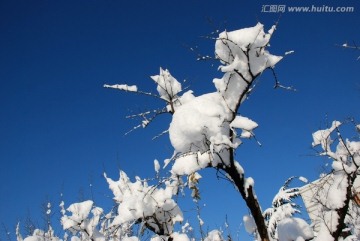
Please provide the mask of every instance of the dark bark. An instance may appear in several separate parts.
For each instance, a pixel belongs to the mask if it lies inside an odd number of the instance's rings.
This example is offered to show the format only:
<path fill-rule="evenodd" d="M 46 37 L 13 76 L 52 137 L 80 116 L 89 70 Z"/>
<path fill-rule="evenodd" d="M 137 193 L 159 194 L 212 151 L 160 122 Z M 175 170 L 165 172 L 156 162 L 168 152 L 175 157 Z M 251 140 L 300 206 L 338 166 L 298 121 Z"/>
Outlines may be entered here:
<path fill-rule="evenodd" d="M 262 241 L 269 241 L 269 236 L 265 222 L 265 218 L 264 217 L 259 203 L 257 199 L 254 194 L 252 186 L 249 186 L 246 190 L 245 185 L 245 178 L 243 174 L 239 173 L 235 166 L 234 153 L 234 149 L 230 149 L 230 164 L 228 167 L 227 165 L 219 167 L 221 169 L 225 171 L 231 178 L 234 184 L 237 188 L 245 202 L 251 213 L 254 219 L 259 234 Z M 251 86 L 253 82 L 257 76 L 254 76 L 251 72 L 249 67 L 249 72 L 252 77 L 251 81 L 247 81 L 241 74 L 237 72 L 237 73 L 241 78 L 247 84 L 245 89 L 240 95 L 234 111 L 233 116 L 231 122 L 235 118 L 240 106 L 243 99 L 249 91 Z M 233 132 L 231 130 L 229 134 L 231 140 L 233 141 L 235 137 Z M 246 53 L 247 58 L 248 57 L 248 53 Z"/>
<path fill-rule="evenodd" d="M 243 174 L 239 173 L 235 165 L 234 154 L 232 148 L 230 151 L 230 166 L 224 166 L 218 167 L 225 171 L 231 178 L 234 184 L 237 188 L 245 202 L 251 213 L 257 227 L 258 232 L 262 241 L 269 241 L 269 237 L 266 224 L 265 225 L 265 220 L 259 203 L 257 199 L 254 194 L 252 186 L 249 186 L 246 190 L 245 185 L 245 178 Z"/>
<path fill-rule="evenodd" d="M 259 235 L 260 235 L 262 241 L 268 241 L 269 239 L 268 233 L 267 231 L 267 227 L 265 223 L 265 220 L 262 214 L 261 208 L 257 200 L 254 195 L 253 190 L 251 186 L 245 190 L 244 183 L 244 176 L 239 174 L 235 167 L 233 166 L 229 166 L 231 167 L 226 167 L 225 166 L 224 171 L 229 174 L 240 193 L 251 213 L 253 217 L 257 227 Z"/>

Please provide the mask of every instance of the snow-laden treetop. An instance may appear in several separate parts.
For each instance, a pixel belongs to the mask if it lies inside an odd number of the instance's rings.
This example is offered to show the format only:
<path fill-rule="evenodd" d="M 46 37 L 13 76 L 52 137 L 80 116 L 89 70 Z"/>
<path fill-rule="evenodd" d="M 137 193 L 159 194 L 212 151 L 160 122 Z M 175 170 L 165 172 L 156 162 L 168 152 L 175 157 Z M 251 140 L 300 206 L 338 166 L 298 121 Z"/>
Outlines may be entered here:
<path fill-rule="evenodd" d="M 271 54 L 266 50 L 275 27 L 274 25 L 266 34 L 262 24 L 258 23 L 256 26 L 242 29 L 230 32 L 225 31 L 220 33 L 215 44 L 215 54 L 217 59 L 219 59 L 221 64 L 219 68 L 224 74 L 222 78 L 215 78 L 213 81 L 217 91 L 199 96 L 195 97 L 192 93 L 186 92 L 186 100 L 177 107 L 172 119 L 169 130 L 169 134 L 171 142 L 175 150 L 179 154 L 186 154 L 177 158 L 173 167 L 173 172 L 177 174 L 187 174 L 209 166 L 227 165 L 229 158 L 228 150 L 237 148 L 241 143 L 240 138 L 249 138 L 253 136 L 253 129 L 257 127 L 257 123 L 245 117 L 237 115 L 239 107 L 252 87 L 254 79 L 266 69 L 274 66 L 283 58 Z M 237 135 L 236 129 L 242 130 L 242 135 Z M 177 85 L 172 88 L 176 89 Z M 186 161 L 180 159 L 186 159 Z"/>
<path fill-rule="evenodd" d="M 261 73 L 266 69 L 273 66 L 283 58 L 271 54 L 265 50 L 275 29 L 275 24 L 266 34 L 264 31 L 264 26 L 259 23 L 256 26 L 233 31 L 229 32 L 225 31 L 221 33 L 215 44 L 215 50 L 216 56 L 224 66 L 220 66 L 221 71 L 225 72 L 236 71 L 240 73 L 247 81 L 251 81 L 254 77 Z"/>
<path fill-rule="evenodd" d="M 213 79 L 215 89 L 214 92 L 204 94 L 196 97 L 191 90 L 184 92 L 179 81 L 171 75 L 169 70 L 160 68 L 160 73 L 150 77 L 157 85 L 157 94 L 140 91 L 136 86 L 120 85 L 104 85 L 107 87 L 154 96 L 165 102 L 165 106 L 160 109 L 139 114 L 134 116 L 142 118 L 142 124 L 133 128 L 145 127 L 159 114 L 167 112 L 172 114 L 172 118 L 168 131 L 171 143 L 175 153 L 172 158 L 165 161 L 165 166 L 172 162 L 170 173 L 173 180 L 182 175 L 188 176 L 189 181 L 191 176 L 197 176 L 195 172 L 208 167 L 213 167 L 225 172 L 237 188 L 248 205 L 261 237 L 267 239 L 267 232 L 260 207 L 253 190 L 254 180 L 250 177 L 245 179 L 243 167 L 235 159 L 235 151 L 242 144 L 241 138 L 250 138 L 254 136 L 254 129 L 259 126 L 256 122 L 239 114 L 239 107 L 254 86 L 255 79 L 264 71 L 269 68 L 273 68 L 283 57 L 273 55 L 267 50 L 272 34 L 277 26 L 273 26 L 265 33 L 263 24 L 259 23 L 252 27 L 229 32 L 225 31 L 220 33 L 215 42 L 215 59 L 220 61 L 219 70 L 223 73 L 222 77 Z M 147 208 L 143 210 L 153 210 Z"/>

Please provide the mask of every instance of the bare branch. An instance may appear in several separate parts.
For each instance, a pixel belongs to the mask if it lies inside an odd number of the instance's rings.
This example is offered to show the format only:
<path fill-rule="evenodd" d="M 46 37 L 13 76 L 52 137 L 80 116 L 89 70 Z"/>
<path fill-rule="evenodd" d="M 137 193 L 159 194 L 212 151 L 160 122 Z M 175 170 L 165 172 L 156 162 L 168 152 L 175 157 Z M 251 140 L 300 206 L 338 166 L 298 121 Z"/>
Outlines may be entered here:
<path fill-rule="evenodd" d="M 281 84 L 280 83 L 278 79 L 275 71 L 274 68 L 271 67 L 270 70 L 272 71 L 275 82 L 274 89 L 278 89 L 277 88 L 293 91 L 297 91 L 297 89 L 296 89 L 292 86 L 284 86 Z"/>

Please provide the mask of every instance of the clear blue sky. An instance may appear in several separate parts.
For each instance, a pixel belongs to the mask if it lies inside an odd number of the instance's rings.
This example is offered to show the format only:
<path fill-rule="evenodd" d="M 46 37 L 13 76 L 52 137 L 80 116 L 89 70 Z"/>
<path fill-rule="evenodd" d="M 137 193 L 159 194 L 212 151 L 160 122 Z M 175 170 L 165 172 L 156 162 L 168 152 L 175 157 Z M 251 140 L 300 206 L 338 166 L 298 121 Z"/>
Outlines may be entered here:
<path fill-rule="evenodd" d="M 343 120 L 351 115 L 359 120 L 360 82 L 359 78 L 360 62 L 356 60 L 360 52 L 341 48 L 335 45 L 354 41 L 360 45 L 360 4 L 358 0 L 340 1 L 256 1 L 191 1 L 132 1 L 108 0 L 66 1 L 47 0 L 19 1 L 1 0 L 0 5 L 0 194 L 0 223 L 4 223 L 13 233 L 15 224 L 29 216 L 42 226 L 41 205 L 48 199 L 57 207 L 62 192 L 66 204 L 93 197 L 99 205 L 110 202 L 109 191 L 101 175 L 105 170 L 111 178 L 117 179 L 119 167 L 132 176 L 152 177 L 154 158 L 160 161 L 171 156 L 172 148 L 166 136 L 154 141 L 150 139 L 168 127 L 169 117 L 161 117 L 148 129 L 136 131 L 127 136 L 123 135 L 137 123 L 123 118 L 128 114 L 149 109 L 160 104 L 151 99 L 102 88 L 103 84 L 125 83 L 138 85 L 143 90 L 155 90 L 149 75 L 158 74 L 160 66 L 168 69 L 179 80 L 186 79 L 196 96 L 214 90 L 211 79 L 221 76 L 213 62 L 198 62 L 189 47 L 199 46 L 201 53 L 212 55 L 214 51 L 214 42 L 203 37 L 215 29 L 230 30 L 252 26 L 260 21 L 268 28 L 279 19 L 280 13 L 261 12 L 263 5 L 355 7 L 354 13 L 282 13 L 276 34 L 271 41 L 271 52 L 280 55 L 289 50 L 296 51 L 277 65 L 276 70 L 279 79 L 283 84 L 296 86 L 297 92 L 272 89 L 274 80 L 270 72 L 263 74 L 255 92 L 241 109 L 241 114 L 255 120 L 259 125 L 255 135 L 264 146 L 260 147 L 253 141 L 247 141 L 238 151 L 237 158 L 244 167 L 247 175 L 255 178 L 255 190 L 264 209 L 269 207 L 273 196 L 287 178 L 294 175 L 302 175 L 313 181 L 320 172 L 324 160 L 316 157 L 311 147 L 311 133 L 333 119 Z M 203 210 L 205 225 L 211 228 L 222 225 L 227 214 L 234 234 L 238 229 L 242 215 L 247 213 L 244 204 L 230 184 L 216 178 L 215 171 L 205 171 L 201 183 L 203 202 L 207 205 Z M 192 215 L 192 206 L 185 206 L 185 215 Z M 90 182 L 94 186 L 91 193 L 89 186 Z"/>

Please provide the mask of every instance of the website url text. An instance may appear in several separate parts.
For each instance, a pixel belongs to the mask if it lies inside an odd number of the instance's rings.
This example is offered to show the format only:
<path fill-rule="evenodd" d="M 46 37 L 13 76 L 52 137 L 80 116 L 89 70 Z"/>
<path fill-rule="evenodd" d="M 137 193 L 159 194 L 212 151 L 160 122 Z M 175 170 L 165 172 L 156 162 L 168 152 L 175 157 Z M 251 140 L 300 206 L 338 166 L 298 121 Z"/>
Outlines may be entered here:
<path fill-rule="evenodd" d="M 262 5 L 262 6 L 261 12 L 268 13 L 283 13 L 287 12 L 300 13 L 351 13 L 355 11 L 355 8 L 351 6 L 342 6 L 337 7 L 324 5 L 320 6 L 314 6 L 316 5 L 308 6 L 296 6 L 276 5 Z"/>

